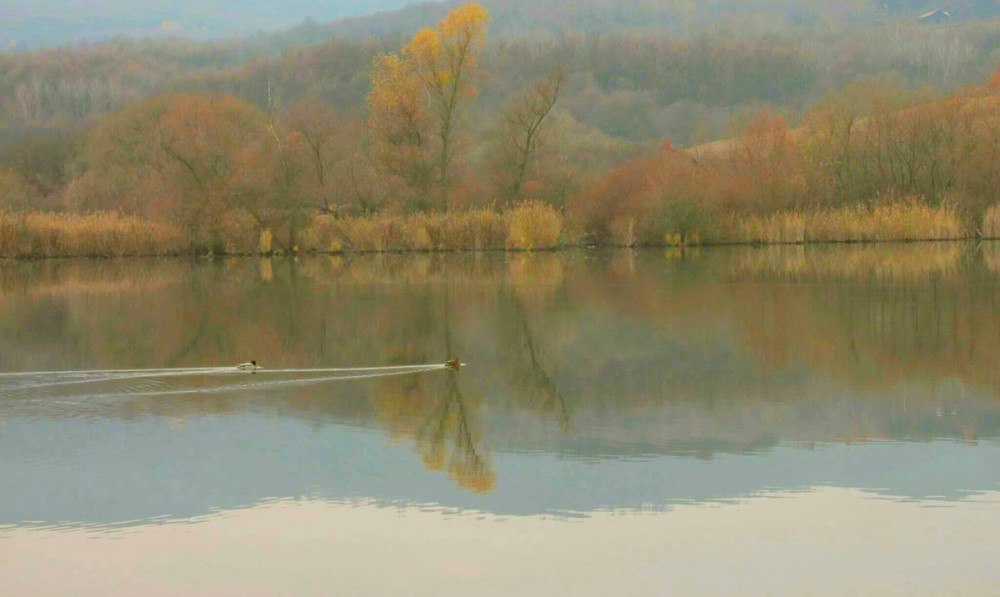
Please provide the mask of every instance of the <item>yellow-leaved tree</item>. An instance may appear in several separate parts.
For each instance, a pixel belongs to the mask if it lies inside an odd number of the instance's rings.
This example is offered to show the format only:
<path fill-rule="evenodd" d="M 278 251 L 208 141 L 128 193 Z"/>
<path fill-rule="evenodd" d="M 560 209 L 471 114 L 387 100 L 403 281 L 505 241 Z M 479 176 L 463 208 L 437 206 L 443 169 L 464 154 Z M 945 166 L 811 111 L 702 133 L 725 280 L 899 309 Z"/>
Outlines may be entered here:
<path fill-rule="evenodd" d="M 426 199 L 433 181 L 433 169 L 430 153 L 431 117 L 426 108 L 425 93 L 412 65 L 395 54 L 376 56 L 372 69 L 372 88 L 367 98 L 369 110 L 369 125 L 373 131 L 376 141 L 375 151 L 379 164 L 392 175 L 399 177 L 413 190 L 421 201 Z"/>
<path fill-rule="evenodd" d="M 393 172 L 404 177 L 410 186 L 426 195 L 435 181 L 443 190 L 451 183 L 449 172 L 455 153 L 460 123 L 465 111 L 476 96 L 475 78 L 478 71 L 478 53 L 485 41 L 486 27 L 490 19 L 488 12 L 480 4 L 468 3 L 453 10 L 433 28 L 420 30 L 400 54 L 381 55 L 375 59 L 372 74 L 372 90 L 368 97 L 370 122 L 382 147 L 383 163 Z M 431 143 L 426 134 L 434 129 L 436 159 L 430 160 Z"/>

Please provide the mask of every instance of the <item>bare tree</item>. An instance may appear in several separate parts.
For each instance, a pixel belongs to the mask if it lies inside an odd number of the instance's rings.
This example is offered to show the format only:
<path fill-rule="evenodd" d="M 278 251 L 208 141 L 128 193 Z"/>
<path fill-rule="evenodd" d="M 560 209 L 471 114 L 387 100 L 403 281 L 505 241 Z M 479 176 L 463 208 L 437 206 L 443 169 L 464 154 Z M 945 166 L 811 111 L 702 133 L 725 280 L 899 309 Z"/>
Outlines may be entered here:
<path fill-rule="evenodd" d="M 564 75 L 561 69 L 557 69 L 547 78 L 535 81 L 525 92 L 514 100 L 503 112 L 498 128 L 498 143 L 497 170 L 503 195 L 509 201 L 520 197 L 527 170 L 532 158 L 536 156 L 543 123 L 555 105 L 564 81 Z"/>

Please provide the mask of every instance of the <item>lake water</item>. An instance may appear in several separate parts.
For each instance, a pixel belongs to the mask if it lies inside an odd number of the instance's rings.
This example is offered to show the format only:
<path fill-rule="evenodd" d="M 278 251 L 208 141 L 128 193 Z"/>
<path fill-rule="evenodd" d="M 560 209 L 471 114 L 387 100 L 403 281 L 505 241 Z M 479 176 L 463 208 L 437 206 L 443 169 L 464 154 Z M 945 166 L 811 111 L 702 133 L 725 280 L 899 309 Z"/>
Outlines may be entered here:
<path fill-rule="evenodd" d="M 1000 251 L 1000 244 L 934 244 L 627 251 L 580 250 L 549 254 L 382 255 L 345 258 L 0 262 L 0 371 L 32 374 L 0 377 L 0 595 L 351 594 L 871 594 L 994 594 L 1000 583 Z M 232 365 L 254 358 L 266 368 L 259 373 L 181 370 Z M 275 369 L 337 369 L 421 365 L 427 368 L 281 373 Z M 434 366 L 453 356 L 468 364 L 457 372 Z M 137 374 L 129 370 L 168 368 L 176 373 Z M 64 372 L 125 369 L 114 375 Z"/>

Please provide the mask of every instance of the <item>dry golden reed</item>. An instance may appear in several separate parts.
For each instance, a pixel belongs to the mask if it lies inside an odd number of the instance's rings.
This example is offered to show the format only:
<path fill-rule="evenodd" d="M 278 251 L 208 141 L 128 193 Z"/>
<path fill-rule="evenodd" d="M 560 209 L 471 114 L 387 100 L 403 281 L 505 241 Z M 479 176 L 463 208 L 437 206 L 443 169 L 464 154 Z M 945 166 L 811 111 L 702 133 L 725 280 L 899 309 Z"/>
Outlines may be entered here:
<path fill-rule="evenodd" d="M 878 205 L 871 208 L 860 205 L 820 211 L 811 216 L 806 236 L 809 241 L 874 241 L 947 240 L 969 237 L 969 230 L 956 210 L 947 204 L 935 208 L 915 199 L 905 199 L 891 203 Z"/>
<path fill-rule="evenodd" d="M 802 214 L 795 212 L 785 212 L 767 215 L 759 215 L 753 214 L 738 216 L 733 214 L 725 223 L 719 239 L 724 242 L 757 243 L 768 244 L 802 243 L 806 241 L 806 217 Z"/>
<path fill-rule="evenodd" d="M 522 250 L 549 249 L 557 246 L 562 228 L 562 216 L 551 206 L 539 201 L 526 201 L 507 212 L 506 216 L 509 230 L 506 245 L 508 249 Z"/>
<path fill-rule="evenodd" d="M 351 252 L 443 251 L 460 250 L 541 250 L 559 247 L 565 227 L 563 215 L 550 205 L 537 201 L 526 201 L 501 214 L 489 209 L 442 213 L 388 214 L 342 218 L 318 215 L 301 235 L 299 246 L 304 250 L 330 253 Z M 875 206 L 858 205 L 807 212 L 780 212 L 767 215 L 732 215 L 717 219 L 717 229 L 705 231 L 704 240 L 711 243 L 799 244 L 813 242 L 864 242 L 961 239 L 973 234 L 956 209 L 946 204 L 935 208 L 913 198 Z M 79 215 L 47 213 L 0 213 L 0 257 L 112 256 L 177 254 L 189 250 L 189 240 L 177 228 L 113 212 Z M 243 222 L 226 242 L 226 251 L 242 253 L 267 252 L 274 246 L 270 231 L 260 232 Z M 1000 238 L 1000 205 L 986 210 L 982 233 L 985 238 Z M 614 243 L 626 246 L 637 244 L 632 219 L 616 238 Z M 669 236 L 664 240 L 669 244 L 681 244 Z M 701 238 L 690 238 L 686 244 L 697 244 Z"/>
<path fill-rule="evenodd" d="M 83 215 L 48 213 L 0 213 L 0 255 L 7 257 L 117 256 L 156 255 L 175 254 L 183 251 L 186 245 L 182 233 L 170 226 L 145 221 L 137 217 L 108 212 Z"/>
<path fill-rule="evenodd" d="M 768 215 L 731 215 L 724 223 L 717 240 L 724 242 L 779 244 L 814 242 L 872 242 L 926 240 L 952 240 L 970 237 L 970 231 L 957 210 L 948 205 L 932 207 L 916 199 L 906 199 L 872 207 L 860 205 L 818 210 L 813 212 L 784 212 Z"/>
<path fill-rule="evenodd" d="M 508 233 L 507 224 L 502 215 L 488 209 L 478 209 L 469 211 L 432 214 L 422 214 L 414 217 L 422 218 L 431 240 L 432 248 L 440 250 L 479 249 L 495 249 L 502 248 Z"/>
<path fill-rule="evenodd" d="M 988 239 L 1000 239 L 1000 204 L 987 209 L 984 215 L 981 233 L 982 237 Z"/>
<path fill-rule="evenodd" d="M 527 202 L 502 214 L 486 209 L 443 213 L 402 215 L 384 214 L 336 219 L 330 216 L 322 215 L 314 219 L 312 227 L 305 233 L 304 247 L 308 250 L 334 253 L 340 252 L 433 251 L 486 249 L 548 249 L 557 245 L 562 227 L 562 217 L 553 207 L 537 202 Z"/>

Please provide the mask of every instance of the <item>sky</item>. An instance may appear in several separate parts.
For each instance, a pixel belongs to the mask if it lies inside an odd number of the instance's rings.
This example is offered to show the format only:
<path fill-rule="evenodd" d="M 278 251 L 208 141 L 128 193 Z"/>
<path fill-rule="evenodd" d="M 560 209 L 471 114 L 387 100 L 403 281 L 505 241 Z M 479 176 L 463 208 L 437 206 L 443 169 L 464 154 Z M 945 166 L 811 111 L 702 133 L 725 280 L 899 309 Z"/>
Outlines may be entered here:
<path fill-rule="evenodd" d="M 309 18 L 320 22 L 396 9 L 412 2 L 408 0 L 293 0 L 258 2 L 241 2 L 237 0 L 83 0 L 0 0 L 0 46 L 20 50 L 90 41 L 101 41 L 120 35 L 139 37 L 163 35 L 177 35 L 198 39 L 210 39 L 252 34 L 258 31 L 271 31 L 296 25 Z"/>

